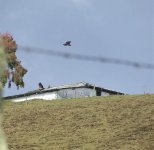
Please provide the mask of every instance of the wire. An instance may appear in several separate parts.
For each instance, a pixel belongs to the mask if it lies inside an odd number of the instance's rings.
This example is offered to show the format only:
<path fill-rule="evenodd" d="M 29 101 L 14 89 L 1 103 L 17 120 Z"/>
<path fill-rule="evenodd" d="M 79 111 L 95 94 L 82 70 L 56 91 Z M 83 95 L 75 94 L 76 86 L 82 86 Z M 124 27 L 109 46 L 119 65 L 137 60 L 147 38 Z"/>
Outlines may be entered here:
<path fill-rule="evenodd" d="M 57 51 L 49 49 L 36 48 L 24 46 L 19 46 L 19 49 L 24 51 L 27 52 L 33 52 L 46 55 L 50 55 L 54 56 L 61 57 L 68 59 L 74 59 L 88 61 L 93 61 L 101 63 L 109 63 L 113 64 L 120 65 L 130 66 L 135 68 L 150 69 L 154 69 L 154 64 L 150 64 L 137 62 L 133 61 L 126 60 L 113 58 L 104 57 L 100 56 L 96 56 L 88 55 L 78 54 L 67 52 Z"/>

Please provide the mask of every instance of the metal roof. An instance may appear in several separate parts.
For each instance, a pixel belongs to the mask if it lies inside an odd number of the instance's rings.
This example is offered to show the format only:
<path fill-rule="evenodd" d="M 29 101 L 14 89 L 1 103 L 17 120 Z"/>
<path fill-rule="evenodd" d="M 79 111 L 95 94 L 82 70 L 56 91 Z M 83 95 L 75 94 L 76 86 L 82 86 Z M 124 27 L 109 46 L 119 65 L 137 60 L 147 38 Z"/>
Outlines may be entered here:
<path fill-rule="evenodd" d="M 95 85 L 87 83 L 83 81 L 81 82 L 80 82 L 72 84 L 66 84 L 58 86 L 52 86 L 54 87 L 44 89 L 44 91 L 54 90 L 57 89 L 55 90 L 62 89 L 71 88 L 84 87 L 88 85 L 93 86 Z"/>

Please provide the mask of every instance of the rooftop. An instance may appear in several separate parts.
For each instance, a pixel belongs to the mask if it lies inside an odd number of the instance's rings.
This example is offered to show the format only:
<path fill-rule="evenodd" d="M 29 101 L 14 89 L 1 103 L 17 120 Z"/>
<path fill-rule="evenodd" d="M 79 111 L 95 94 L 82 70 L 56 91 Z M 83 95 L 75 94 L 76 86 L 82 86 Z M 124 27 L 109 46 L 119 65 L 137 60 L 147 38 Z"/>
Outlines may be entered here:
<path fill-rule="evenodd" d="M 113 95 L 124 95 L 124 93 L 119 92 L 103 88 L 96 86 L 93 84 L 87 83 L 83 81 L 81 82 L 80 82 L 72 84 L 66 84 L 58 86 L 54 86 L 49 88 L 42 89 L 32 90 L 34 91 L 29 91 L 29 92 L 17 95 L 10 96 L 6 97 L 3 98 L 6 99 L 10 99 L 14 98 L 27 96 L 35 94 L 44 93 L 52 92 L 53 91 L 57 91 L 62 89 L 66 89 L 75 88 L 85 87 L 93 89 L 100 90 L 100 91 L 110 93 L 111 95 L 115 94 Z"/>

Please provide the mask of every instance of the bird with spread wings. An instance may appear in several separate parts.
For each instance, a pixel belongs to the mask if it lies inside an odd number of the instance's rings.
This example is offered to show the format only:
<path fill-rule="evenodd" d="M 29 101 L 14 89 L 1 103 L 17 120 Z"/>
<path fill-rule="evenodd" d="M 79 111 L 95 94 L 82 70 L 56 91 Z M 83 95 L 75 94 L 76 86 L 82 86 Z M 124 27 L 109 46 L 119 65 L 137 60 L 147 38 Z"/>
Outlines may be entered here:
<path fill-rule="evenodd" d="M 67 46 L 71 46 L 71 41 L 67 41 L 62 45 Z"/>

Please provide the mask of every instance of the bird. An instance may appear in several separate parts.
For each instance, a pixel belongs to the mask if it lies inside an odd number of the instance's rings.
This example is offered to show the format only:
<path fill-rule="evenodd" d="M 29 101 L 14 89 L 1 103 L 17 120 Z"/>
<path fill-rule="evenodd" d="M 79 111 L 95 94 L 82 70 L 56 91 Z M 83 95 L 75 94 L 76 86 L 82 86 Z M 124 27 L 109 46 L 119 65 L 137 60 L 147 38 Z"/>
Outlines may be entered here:
<path fill-rule="evenodd" d="M 71 46 L 71 41 L 67 41 L 62 45 L 67 46 Z"/>
<path fill-rule="evenodd" d="M 38 86 L 39 84 L 39 90 L 43 90 L 44 88 L 41 82 L 39 82 Z"/>

